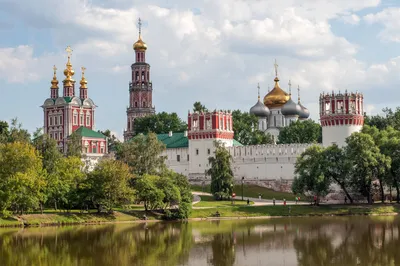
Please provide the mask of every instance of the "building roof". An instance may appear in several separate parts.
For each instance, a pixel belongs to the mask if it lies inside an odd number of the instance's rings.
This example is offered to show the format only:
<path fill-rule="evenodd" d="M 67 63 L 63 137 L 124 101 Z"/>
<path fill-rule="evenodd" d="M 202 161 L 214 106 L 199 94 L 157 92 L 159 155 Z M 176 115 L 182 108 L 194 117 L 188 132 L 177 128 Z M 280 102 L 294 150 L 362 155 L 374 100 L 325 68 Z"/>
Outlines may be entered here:
<path fill-rule="evenodd" d="M 242 144 L 238 141 L 234 139 L 233 140 L 233 146 L 243 146 L 243 144 Z"/>
<path fill-rule="evenodd" d="M 167 150 L 169 148 L 182 148 L 187 147 L 189 146 L 188 137 L 182 132 L 176 132 L 178 133 L 173 133 L 171 137 L 167 134 L 158 134 L 157 137 L 159 141 L 163 142 L 166 146 Z M 241 143 L 236 140 L 233 140 L 233 146 L 243 146 Z"/>
<path fill-rule="evenodd" d="M 95 138 L 99 138 L 106 139 L 106 136 L 101 133 L 90 129 L 83 126 L 81 126 L 75 131 L 78 135 L 82 137 Z"/>

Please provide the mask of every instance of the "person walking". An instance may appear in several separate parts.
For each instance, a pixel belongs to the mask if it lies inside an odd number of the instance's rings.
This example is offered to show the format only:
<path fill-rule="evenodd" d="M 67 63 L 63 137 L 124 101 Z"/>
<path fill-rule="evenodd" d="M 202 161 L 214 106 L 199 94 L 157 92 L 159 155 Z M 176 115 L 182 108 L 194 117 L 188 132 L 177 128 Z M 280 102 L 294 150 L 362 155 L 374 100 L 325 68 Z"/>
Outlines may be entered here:
<path fill-rule="evenodd" d="M 298 201 L 298 197 L 296 195 L 295 199 L 295 203 L 297 206 Z"/>
<path fill-rule="evenodd" d="M 284 206 L 286 206 L 286 199 L 284 197 L 283 202 Z"/>
<path fill-rule="evenodd" d="M 273 204 L 275 207 L 275 198 L 273 198 Z"/>
<path fill-rule="evenodd" d="M 247 201 L 247 205 L 250 205 L 250 202 L 248 198 Z"/>

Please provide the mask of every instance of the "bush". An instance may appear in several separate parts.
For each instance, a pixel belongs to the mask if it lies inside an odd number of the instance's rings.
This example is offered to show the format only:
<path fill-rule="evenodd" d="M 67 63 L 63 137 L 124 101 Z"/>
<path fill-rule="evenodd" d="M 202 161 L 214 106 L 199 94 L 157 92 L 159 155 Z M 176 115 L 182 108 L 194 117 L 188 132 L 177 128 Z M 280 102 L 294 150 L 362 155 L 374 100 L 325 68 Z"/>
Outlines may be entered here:
<path fill-rule="evenodd" d="M 165 220 L 174 220 L 185 219 L 189 218 L 190 215 L 192 210 L 192 206 L 191 203 L 181 202 L 178 209 L 170 210 L 169 209 L 165 210 L 164 214 L 162 218 Z"/>

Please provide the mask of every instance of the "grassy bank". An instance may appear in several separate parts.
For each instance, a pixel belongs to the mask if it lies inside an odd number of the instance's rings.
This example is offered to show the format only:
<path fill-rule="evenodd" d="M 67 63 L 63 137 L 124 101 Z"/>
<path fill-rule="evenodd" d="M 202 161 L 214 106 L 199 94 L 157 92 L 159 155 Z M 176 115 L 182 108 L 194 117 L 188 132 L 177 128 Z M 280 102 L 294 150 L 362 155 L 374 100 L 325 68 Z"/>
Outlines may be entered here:
<path fill-rule="evenodd" d="M 278 192 L 271 189 L 266 188 L 254 185 L 244 185 L 243 188 L 243 195 L 245 199 L 247 197 L 258 198 L 259 194 L 262 194 L 262 198 L 265 199 L 272 199 L 274 198 L 278 200 L 281 200 L 285 198 L 287 200 L 294 201 L 295 199 L 295 195 L 291 193 L 283 192 Z M 210 186 L 209 184 L 204 186 L 198 185 L 192 185 L 191 187 L 193 192 L 194 191 L 205 192 L 210 193 Z M 241 199 L 242 192 L 242 188 L 241 185 L 235 185 L 234 187 L 234 191 L 236 194 L 237 199 Z M 306 197 L 300 197 L 303 201 Z"/>
<path fill-rule="evenodd" d="M 192 212 L 191 218 L 202 218 L 211 217 L 218 211 L 221 217 L 247 217 L 270 216 L 324 216 L 367 215 L 381 215 L 399 213 L 400 209 L 398 205 L 353 205 L 355 206 L 335 205 L 309 206 L 301 205 L 292 205 L 289 212 L 289 207 L 280 205 L 278 206 L 231 206 L 223 208 L 195 209 Z"/>
<path fill-rule="evenodd" d="M 215 201 L 214 197 L 212 196 L 208 196 L 202 195 L 201 197 L 201 201 L 193 205 L 195 207 L 212 207 L 216 208 L 221 207 L 227 207 L 232 206 L 232 201 Z M 247 206 L 247 201 L 242 201 L 238 199 L 237 199 L 233 201 L 236 206 Z M 251 205 L 255 203 L 254 202 L 250 202 Z"/>

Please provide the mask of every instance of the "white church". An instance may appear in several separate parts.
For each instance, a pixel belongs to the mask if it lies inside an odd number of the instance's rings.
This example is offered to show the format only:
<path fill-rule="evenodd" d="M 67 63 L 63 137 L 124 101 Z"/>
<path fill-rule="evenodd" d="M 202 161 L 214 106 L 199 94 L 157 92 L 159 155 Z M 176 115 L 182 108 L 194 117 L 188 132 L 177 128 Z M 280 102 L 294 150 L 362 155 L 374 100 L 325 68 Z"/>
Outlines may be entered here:
<path fill-rule="evenodd" d="M 224 111 L 212 111 L 214 112 L 200 113 L 196 112 L 188 114 L 188 131 L 177 133 L 159 134 L 157 138 L 166 145 L 166 150 L 163 155 L 167 157 L 166 163 L 169 168 L 188 177 L 190 183 L 204 184 L 210 182 L 210 177 L 205 174 L 209 167 L 208 158 L 214 154 L 214 141 L 221 141 L 229 151 L 233 159 L 232 168 L 236 182 L 244 182 L 258 185 L 280 191 L 291 191 L 291 185 L 294 178 L 294 166 L 298 156 L 313 144 L 302 144 L 256 145 L 244 146 L 234 139 L 232 114 Z M 345 145 L 345 139 L 353 133 L 361 130 L 364 122 L 363 109 L 363 95 L 359 93 L 340 93 L 321 94 L 319 98 L 320 114 L 320 121 L 322 128 L 323 146 L 329 146 L 333 144 L 340 146 Z M 280 129 L 297 120 L 306 120 L 310 113 L 300 102 L 300 96 L 297 103 L 292 100 L 289 81 L 289 94 L 280 88 L 279 80 L 276 74 L 274 88 L 264 98 L 264 104 L 260 100 L 260 95 L 257 102 L 249 111 L 259 118 L 258 129 L 272 135 L 276 141 L 279 134 Z"/>

